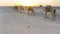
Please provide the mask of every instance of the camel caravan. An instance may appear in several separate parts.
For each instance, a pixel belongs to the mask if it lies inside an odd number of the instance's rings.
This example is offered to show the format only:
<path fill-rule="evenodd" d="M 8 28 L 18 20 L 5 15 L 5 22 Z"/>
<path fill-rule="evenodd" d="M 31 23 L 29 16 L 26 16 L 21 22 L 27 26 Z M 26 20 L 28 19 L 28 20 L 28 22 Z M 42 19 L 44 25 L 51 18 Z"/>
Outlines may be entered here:
<path fill-rule="evenodd" d="M 34 13 L 34 9 L 30 6 L 25 6 L 27 7 L 21 6 L 14 6 L 14 10 L 15 10 L 23 10 L 19 12 L 21 13 L 25 12 L 23 11 L 25 10 L 29 11 L 26 13 L 29 15 L 36 15 Z M 16 12 L 17 12 L 18 11 L 16 11 Z"/>
<path fill-rule="evenodd" d="M 49 5 L 46 5 L 44 8 L 42 5 L 38 6 L 42 9 L 40 12 L 44 11 L 45 13 L 44 12 L 45 16 L 44 18 L 46 18 L 44 19 L 48 18 L 47 13 L 50 12 L 52 16 L 52 18 L 50 19 L 55 20 L 56 16 L 56 10 L 53 6 Z M 32 6 L 25 6 L 27 7 L 21 6 L 14 6 L 15 11 L 16 10 L 27 10 L 28 11 L 27 14 L 29 15 L 33 15 L 34 17 L 35 13 L 34 10 Z M 23 12 L 25 11 L 21 11 Z"/>

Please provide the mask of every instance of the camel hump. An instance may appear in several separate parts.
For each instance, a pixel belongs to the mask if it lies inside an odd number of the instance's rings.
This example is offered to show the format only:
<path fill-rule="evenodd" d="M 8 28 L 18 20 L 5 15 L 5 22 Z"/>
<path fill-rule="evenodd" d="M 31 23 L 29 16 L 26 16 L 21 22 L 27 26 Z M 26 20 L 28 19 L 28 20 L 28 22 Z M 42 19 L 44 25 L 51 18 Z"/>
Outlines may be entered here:
<path fill-rule="evenodd" d="M 46 5 L 45 10 L 51 11 L 52 7 L 51 5 Z"/>
<path fill-rule="evenodd" d="M 46 5 L 47 10 L 48 9 L 52 8 L 52 6 L 50 5 Z"/>

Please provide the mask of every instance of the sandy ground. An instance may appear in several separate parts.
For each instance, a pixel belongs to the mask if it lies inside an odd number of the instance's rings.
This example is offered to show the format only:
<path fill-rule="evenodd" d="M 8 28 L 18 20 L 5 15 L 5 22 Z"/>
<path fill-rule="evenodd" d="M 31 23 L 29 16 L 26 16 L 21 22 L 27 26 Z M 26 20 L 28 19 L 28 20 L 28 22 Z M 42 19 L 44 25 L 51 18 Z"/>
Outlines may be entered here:
<path fill-rule="evenodd" d="M 8 8 L 4 7 L 6 8 L 0 8 L 0 34 L 60 34 L 60 15 L 59 10 L 57 10 L 57 14 L 56 21 L 51 21 L 50 17 L 49 19 L 44 19 L 44 14 L 42 14 L 38 11 L 41 11 L 39 9 L 35 9 L 35 13 L 36 12 L 38 13 L 34 16 L 30 16 L 25 13 L 26 14 L 21 14 L 18 12 L 16 13 L 12 8 Z"/>

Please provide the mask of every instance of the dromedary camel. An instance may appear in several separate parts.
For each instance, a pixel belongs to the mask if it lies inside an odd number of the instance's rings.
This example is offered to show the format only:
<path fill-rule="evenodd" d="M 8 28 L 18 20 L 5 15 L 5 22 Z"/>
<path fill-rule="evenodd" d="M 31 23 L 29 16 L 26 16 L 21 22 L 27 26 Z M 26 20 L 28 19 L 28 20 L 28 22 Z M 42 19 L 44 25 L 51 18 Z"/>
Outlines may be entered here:
<path fill-rule="evenodd" d="M 27 6 L 28 14 L 29 15 L 33 15 L 34 16 L 35 15 L 34 10 L 30 5 L 28 8 Z"/>
<path fill-rule="evenodd" d="M 52 15 L 52 19 L 55 20 L 56 16 L 56 9 L 54 8 L 50 5 L 46 5 L 45 10 L 45 18 L 47 18 L 47 14 L 49 11 Z"/>

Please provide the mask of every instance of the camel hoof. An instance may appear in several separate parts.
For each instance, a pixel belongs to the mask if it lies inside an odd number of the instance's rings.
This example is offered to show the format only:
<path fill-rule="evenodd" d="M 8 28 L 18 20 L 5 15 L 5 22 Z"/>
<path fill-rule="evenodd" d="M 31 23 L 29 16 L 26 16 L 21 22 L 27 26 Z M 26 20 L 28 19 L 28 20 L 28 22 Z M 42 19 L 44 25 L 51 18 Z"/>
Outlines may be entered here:
<path fill-rule="evenodd" d="M 55 21 L 55 19 L 50 19 L 53 21 Z"/>
<path fill-rule="evenodd" d="M 30 28 L 29 24 L 27 27 Z"/>
<path fill-rule="evenodd" d="M 46 17 L 43 18 L 46 19 Z"/>

